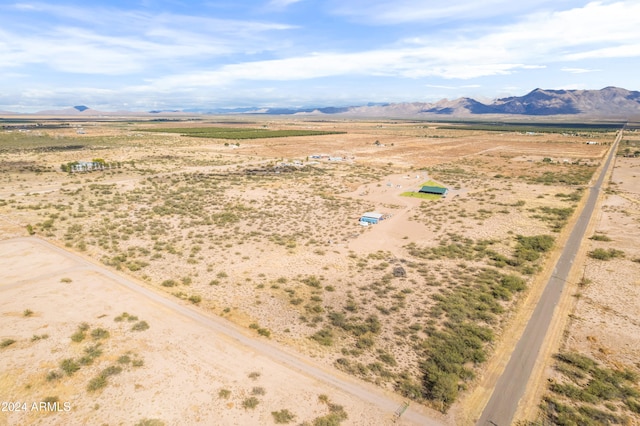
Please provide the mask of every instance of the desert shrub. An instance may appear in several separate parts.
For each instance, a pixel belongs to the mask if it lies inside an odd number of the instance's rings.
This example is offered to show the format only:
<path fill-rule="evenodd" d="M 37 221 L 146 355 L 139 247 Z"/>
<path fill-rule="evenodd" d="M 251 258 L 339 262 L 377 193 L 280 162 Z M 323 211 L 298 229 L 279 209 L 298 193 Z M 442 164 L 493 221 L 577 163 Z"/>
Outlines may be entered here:
<path fill-rule="evenodd" d="M 321 417 L 316 418 L 313 422 L 313 426 L 339 426 L 342 422 L 348 418 L 347 413 L 340 407 L 342 409 L 333 411 L 326 415 Z"/>
<path fill-rule="evenodd" d="M 120 364 L 127 364 L 131 363 L 131 358 L 130 356 L 125 354 L 125 355 L 120 356 L 117 361 Z"/>
<path fill-rule="evenodd" d="M 90 380 L 87 386 L 87 390 L 90 392 L 93 392 L 105 387 L 107 385 L 107 381 L 106 377 L 100 375 Z"/>
<path fill-rule="evenodd" d="M 51 370 L 46 376 L 46 380 L 48 381 L 52 381 L 57 380 L 63 377 L 61 373 L 55 370 Z"/>
<path fill-rule="evenodd" d="M 287 424 L 293 421 L 294 421 L 296 416 L 288 410 L 284 409 L 279 411 L 275 411 L 271 413 L 276 424 Z"/>
<path fill-rule="evenodd" d="M 177 285 L 177 283 L 176 281 L 171 279 L 166 279 L 168 280 L 165 280 L 160 284 L 164 287 L 173 287 Z"/>
<path fill-rule="evenodd" d="M 607 424 L 623 424 L 625 423 L 621 417 L 601 410 L 594 407 L 589 406 L 585 405 L 578 406 L 578 411 L 584 415 L 588 419 L 598 424 L 604 425 Z"/>
<path fill-rule="evenodd" d="M 124 321 L 124 320 L 129 318 L 129 314 L 126 312 L 124 312 L 120 315 L 115 317 L 114 320 L 116 322 L 120 322 Z"/>
<path fill-rule="evenodd" d="M 595 234 L 589 238 L 592 240 L 597 241 L 601 241 L 608 242 L 612 241 L 611 238 L 603 234 Z"/>
<path fill-rule="evenodd" d="M 588 372 L 592 371 L 597 365 L 595 361 L 586 356 L 576 353 L 560 353 L 555 355 L 555 358 L 560 361 L 567 364 L 572 365 L 579 369 L 583 371 Z"/>
<path fill-rule="evenodd" d="M 302 279 L 302 282 L 312 287 L 317 288 L 321 288 L 321 283 L 319 279 L 314 275 L 312 275 Z"/>
<path fill-rule="evenodd" d="M 29 309 L 25 309 L 27 310 L 24 310 L 23 315 L 25 317 L 30 317 L 35 313 L 31 310 Z"/>
<path fill-rule="evenodd" d="M 60 364 L 60 368 L 69 376 L 73 375 L 74 373 L 80 369 L 80 366 L 78 362 L 71 358 L 67 358 L 69 359 L 64 359 Z"/>
<path fill-rule="evenodd" d="M 371 335 L 364 335 L 359 338 L 356 342 L 356 347 L 360 349 L 368 349 L 374 346 L 375 342 Z"/>
<path fill-rule="evenodd" d="M 321 345 L 326 346 L 333 346 L 333 333 L 331 329 L 327 328 L 324 328 L 310 336 L 310 339 L 314 340 Z"/>
<path fill-rule="evenodd" d="M 624 402 L 627 407 L 633 412 L 639 414 L 640 414 L 640 402 L 631 398 L 627 398 Z"/>
<path fill-rule="evenodd" d="M 382 352 L 378 355 L 378 359 L 379 359 L 386 364 L 391 366 L 395 366 L 398 364 L 397 363 L 394 357 L 390 354 L 386 352 Z"/>
<path fill-rule="evenodd" d="M 248 409 L 254 409 L 259 404 L 259 400 L 255 397 L 250 397 L 243 400 L 242 404 L 243 408 Z"/>
<path fill-rule="evenodd" d="M 188 299 L 191 303 L 195 304 L 199 304 L 202 300 L 202 297 L 199 295 L 193 295 L 188 298 Z"/>
<path fill-rule="evenodd" d="M 122 367 L 118 366 L 112 365 L 103 370 L 101 374 L 102 375 L 106 377 L 119 374 L 123 371 Z"/>
<path fill-rule="evenodd" d="M 104 339 L 109 337 L 110 333 L 106 330 L 101 328 L 98 328 L 91 331 L 91 337 L 95 340 Z"/>
<path fill-rule="evenodd" d="M 254 395 L 265 395 L 266 393 L 265 389 L 262 387 L 253 387 L 251 394 Z"/>
<path fill-rule="evenodd" d="M 589 257 L 600 260 L 608 261 L 608 260 L 619 257 L 624 257 L 624 252 L 620 250 L 614 249 L 610 249 L 606 250 L 601 248 L 596 249 L 588 253 Z"/>
<path fill-rule="evenodd" d="M 520 235 L 516 237 L 517 243 L 514 256 L 517 259 L 528 261 L 535 261 L 540 257 L 540 253 L 548 252 L 553 247 L 554 241 L 554 237 L 547 235 L 542 235 L 527 237 Z"/>
<path fill-rule="evenodd" d="M 77 343 L 83 341 L 86 337 L 86 333 L 82 331 L 79 330 L 72 334 L 71 339 L 72 341 Z"/>
<path fill-rule="evenodd" d="M 439 403 L 444 413 L 456 399 L 461 382 L 473 378 L 474 374 L 467 366 L 468 363 L 477 364 L 485 361 L 486 357 L 485 343 L 493 340 L 493 334 L 489 328 L 470 323 L 461 323 L 456 325 L 451 324 L 444 330 L 433 333 L 428 342 L 427 357 L 420 365 L 423 375 L 422 379 L 423 389 L 422 393 L 429 399 Z"/>
<path fill-rule="evenodd" d="M 261 376 L 261 373 L 259 372 L 254 372 L 256 371 L 249 373 L 248 377 L 253 380 L 255 380 Z"/>
<path fill-rule="evenodd" d="M 134 331 L 142 331 L 146 330 L 150 328 L 149 324 L 145 321 L 140 321 L 138 322 L 132 326 L 131 330 Z"/>
<path fill-rule="evenodd" d="M 598 401 L 596 397 L 576 386 L 568 383 L 553 383 L 550 387 L 551 391 L 558 394 L 563 395 L 571 399 L 585 402 L 594 403 Z"/>
<path fill-rule="evenodd" d="M 218 393 L 218 397 L 223 399 L 227 399 L 230 397 L 231 393 L 231 391 L 227 389 L 221 389 Z"/>
<path fill-rule="evenodd" d="M 525 280 L 515 275 L 507 275 L 502 277 L 500 281 L 502 286 L 512 292 L 518 292 L 523 290 L 526 288 L 526 284 Z"/>
<path fill-rule="evenodd" d="M 165 426 L 164 422 L 158 419 L 143 419 L 141 420 L 134 425 L 136 426 Z"/>
<path fill-rule="evenodd" d="M 10 346 L 16 342 L 16 340 L 8 338 L 4 338 L 0 343 L 0 348 L 5 348 L 9 346 Z"/>
<path fill-rule="evenodd" d="M 33 335 L 31 339 L 32 342 L 37 341 L 42 339 L 46 339 L 50 336 L 47 334 L 43 334 L 41 335 Z"/>

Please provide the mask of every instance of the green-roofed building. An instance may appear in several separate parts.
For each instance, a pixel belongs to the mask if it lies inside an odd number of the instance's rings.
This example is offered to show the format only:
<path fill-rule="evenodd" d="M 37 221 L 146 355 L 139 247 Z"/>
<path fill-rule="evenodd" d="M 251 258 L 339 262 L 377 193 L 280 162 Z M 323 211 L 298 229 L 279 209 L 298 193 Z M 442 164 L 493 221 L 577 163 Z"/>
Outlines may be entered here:
<path fill-rule="evenodd" d="M 448 189 L 446 188 L 434 186 L 423 186 L 419 191 L 419 193 L 431 194 L 442 195 L 444 198 L 448 192 Z"/>

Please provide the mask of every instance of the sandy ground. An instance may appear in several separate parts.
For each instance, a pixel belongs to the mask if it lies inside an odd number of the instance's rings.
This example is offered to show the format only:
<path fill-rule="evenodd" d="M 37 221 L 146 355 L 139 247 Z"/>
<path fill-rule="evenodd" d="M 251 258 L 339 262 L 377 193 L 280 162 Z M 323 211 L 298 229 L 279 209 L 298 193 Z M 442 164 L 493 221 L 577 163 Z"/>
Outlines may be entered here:
<path fill-rule="evenodd" d="M 0 393 L 3 401 L 27 403 L 25 411 L 1 414 L 0 424 L 129 424 L 147 418 L 156 418 L 172 425 L 195 424 L 244 425 L 273 424 L 272 411 L 287 409 L 296 414 L 298 420 L 309 420 L 327 413 L 327 407 L 317 400 L 320 394 L 327 394 L 333 403 L 343 405 L 350 416 L 346 424 L 391 424 L 393 416 L 348 394 L 280 365 L 224 336 L 124 288 L 103 275 L 33 242 L 23 239 L 0 241 L 0 291 L 2 295 L 0 306 L 0 321 L 3 339 L 10 338 L 17 342 L 2 350 L 3 366 L 0 378 Z M 79 356 L 93 338 L 87 337 L 87 342 L 73 343 L 70 337 L 82 322 L 88 323 L 91 331 L 101 327 L 109 331 L 110 336 L 102 341 L 103 355 L 71 376 L 48 382 L 45 377 L 64 359 Z M 111 377 L 106 388 L 95 392 L 85 391 L 88 382 L 107 366 L 117 364 L 117 359 L 126 354 L 145 362 L 141 367 L 126 366 L 121 374 Z M 150 329 L 143 331 L 132 331 L 130 321 L 114 322 L 124 311 L 149 323 Z M 31 406 L 55 395 L 61 405 L 57 412 L 39 412 Z M 253 393 L 255 388 L 263 388 L 266 394 L 257 396 L 260 402 L 254 410 L 242 408 L 242 401 Z M 227 399 L 217 395 L 222 388 L 231 391 Z M 35 341 L 31 337 L 44 335 L 49 336 Z M 29 317 L 23 313 L 27 309 L 33 312 Z M 251 373 L 258 373 L 258 378 L 250 378 Z M 20 281 L 14 279 L 20 273 Z"/>
<path fill-rule="evenodd" d="M 595 232 L 603 234 L 611 238 L 611 242 L 589 241 L 589 250 L 600 248 L 614 248 L 624 251 L 625 257 L 604 261 L 587 258 L 583 268 L 584 276 L 593 281 L 585 289 L 581 289 L 574 315 L 575 319 L 569 328 L 569 334 L 565 343 L 566 348 L 586 353 L 608 364 L 617 365 L 630 365 L 640 369 L 637 358 L 640 351 L 640 312 L 637 308 L 640 304 L 640 263 L 634 260 L 640 259 L 640 247 L 638 243 L 640 236 L 640 159 L 618 158 L 611 180 L 617 193 L 608 195 L 604 203 L 596 225 Z"/>

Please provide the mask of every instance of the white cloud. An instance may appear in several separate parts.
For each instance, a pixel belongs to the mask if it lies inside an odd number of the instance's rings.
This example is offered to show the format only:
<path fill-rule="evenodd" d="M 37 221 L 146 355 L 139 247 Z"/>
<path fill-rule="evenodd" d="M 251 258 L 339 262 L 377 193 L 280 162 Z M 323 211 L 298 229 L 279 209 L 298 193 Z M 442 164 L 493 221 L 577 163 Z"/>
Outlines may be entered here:
<path fill-rule="evenodd" d="M 18 25 L 0 18 L 0 68 L 17 68 L 34 64 L 39 64 L 61 72 L 112 75 L 124 75 L 162 68 L 183 67 L 187 64 L 201 63 L 224 55 L 241 54 L 253 54 L 278 49 L 279 43 L 269 38 L 269 32 L 288 30 L 296 27 L 287 24 L 167 14 L 152 14 L 111 9 L 86 9 L 52 5 L 35 4 L 30 6 L 22 5 L 18 8 L 39 13 L 43 12 L 59 19 L 48 19 L 44 22 L 26 20 Z"/>
<path fill-rule="evenodd" d="M 640 42 L 635 44 L 627 44 L 623 45 L 583 51 L 578 53 L 568 54 L 566 57 L 567 60 L 573 60 L 594 59 L 613 58 L 640 57 Z"/>
<path fill-rule="evenodd" d="M 347 54 L 335 53 L 321 53 L 305 56 L 274 60 L 250 62 L 223 66 L 217 70 L 182 74 L 160 78 L 153 81 L 153 86 L 168 89 L 182 87 L 209 87 L 222 86 L 241 80 L 284 81 L 351 75 L 364 75 L 412 78 L 433 77 L 465 79 L 482 76 L 503 75 L 511 73 L 517 70 L 536 67 L 530 65 L 497 61 L 477 63 L 478 57 L 471 58 L 459 57 L 448 49 L 417 48 L 411 49 L 379 50 Z"/>
<path fill-rule="evenodd" d="M 389 25 L 416 22 L 471 19 L 475 21 L 489 17 L 512 14 L 520 14 L 532 7 L 526 2 L 516 2 L 509 0 L 486 0 L 482 1 L 470 0 L 452 0 L 437 2 L 430 0 L 396 0 L 392 2 L 385 0 L 334 0 L 332 3 L 335 14 L 350 17 L 357 21 L 375 24 Z M 557 3 L 557 0 L 537 0 L 534 6 L 539 7 L 552 3 Z"/>
<path fill-rule="evenodd" d="M 565 68 L 561 68 L 561 71 L 570 73 L 575 74 L 581 74 L 595 72 L 600 71 L 602 70 L 595 69 L 575 68 L 567 67 L 563 67 Z"/>

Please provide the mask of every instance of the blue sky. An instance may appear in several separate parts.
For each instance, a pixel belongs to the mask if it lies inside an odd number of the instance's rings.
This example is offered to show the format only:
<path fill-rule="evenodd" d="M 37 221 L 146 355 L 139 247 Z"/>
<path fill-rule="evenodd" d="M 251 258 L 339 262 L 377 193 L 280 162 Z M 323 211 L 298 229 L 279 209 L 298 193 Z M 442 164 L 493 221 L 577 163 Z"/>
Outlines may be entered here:
<path fill-rule="evenodd" d="M 170 0 L 15 2 L 0 0 L 0 110 L 26 112 L 84 104 L 104 111 L 262 106 L 340 106 L 379 102 L 429 102 L 466 96 L 485 101 L 505 96 L 522 95 L 538 87 L 549 89 L 599 89 L 609 85 L 640 90 L 640 1 L 522 0 L 393 0 L 221 0 L 198 1 Z"/>

